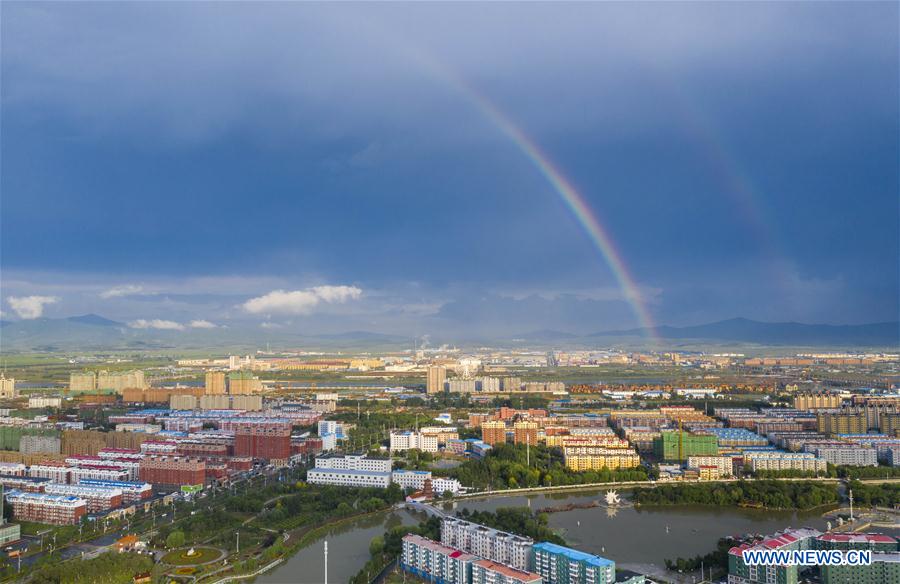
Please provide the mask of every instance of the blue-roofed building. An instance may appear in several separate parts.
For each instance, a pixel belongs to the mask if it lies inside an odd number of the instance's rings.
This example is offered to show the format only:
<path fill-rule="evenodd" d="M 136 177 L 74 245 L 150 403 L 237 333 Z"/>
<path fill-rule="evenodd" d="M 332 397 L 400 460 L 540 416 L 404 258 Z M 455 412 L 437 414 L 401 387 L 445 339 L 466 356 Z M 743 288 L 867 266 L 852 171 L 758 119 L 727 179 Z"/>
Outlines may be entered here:
<path fill-rule="evenodd" d="M 611 560 L 570 548 L 547 542 L 533 544 L 530 571 L 540 574 L 545 584 L 612 584 L 616 580 L 615 562 Z"/>

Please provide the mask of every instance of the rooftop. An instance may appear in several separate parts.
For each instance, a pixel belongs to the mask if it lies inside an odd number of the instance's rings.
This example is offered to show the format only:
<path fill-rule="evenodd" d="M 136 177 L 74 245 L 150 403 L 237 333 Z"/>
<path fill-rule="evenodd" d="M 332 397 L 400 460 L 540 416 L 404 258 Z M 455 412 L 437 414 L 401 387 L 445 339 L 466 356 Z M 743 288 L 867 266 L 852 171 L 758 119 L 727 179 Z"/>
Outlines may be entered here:
<path fill-rule="evenodd" d="M 548 542 L 542 542 L 534 545 L 534 550 L 539 552 L 539 550 L 554 554 L 562 555 L 573 561 L 584 562 L 594 566 L 603 567 L 614 566 L 614 562 L 599 556 L 593 555 L 577 550 Z"/>

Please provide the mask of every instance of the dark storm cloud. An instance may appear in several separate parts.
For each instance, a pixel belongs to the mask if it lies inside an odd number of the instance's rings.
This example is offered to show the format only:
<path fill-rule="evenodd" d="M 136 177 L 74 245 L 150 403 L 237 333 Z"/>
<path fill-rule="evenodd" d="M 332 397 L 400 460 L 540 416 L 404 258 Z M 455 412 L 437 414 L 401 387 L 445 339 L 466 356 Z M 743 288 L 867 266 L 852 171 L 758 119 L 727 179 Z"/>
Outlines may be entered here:
<path fill-rule="evenodd" d="M 897 315 L 897 4 L 836 3 L 391 4 L 83 3 L 6 3 L 2 25 L 3 271 L 53 273 L 60 288 L 87 277 L 110 285 L 155 280 L 158 288 L 143 298 L 113 297 L 102 306 L 126 313 L 156 302 L 158 313 L 133 316 L 163 318 L 172 307 L 209 319 L 252 296 L 325 284 L 354 285 L 391 297 L 390 303 L 363 297 L 364 309 L 346 316 L 380 324 L 408 305 L 433 306 L 444 326 L 477 326 L 456 308 L 473 305 L 515 321 L 510 329 L 560 328 L 598 319 L 598 328 L 627 326 L 628 312 L 581 294 L 561 300 L 560 291 L 614 287 L 610 271 L 549 186 L 447 77 L 426 64 L 434 61 L 486 94 L 546 150 L 601 216 L 640 286 L 660 291 L 649 307 L 659 322 L 690 322 L 728 316 L 829 321 L 885 320 Z M 184 278 L 229 275 L 260 279 L 253 289 L 178 288 Z M 556 299 L 537 311 L 524 310 L 517 289 L 539 290 Z M 50 309 L 90 308 L 88 299 L 53 293 L 62 299 Z M 15 295 L 36 295 L 48 282 L 26 279 Z M 489 304 L 475 302 L 473 294 L 488 294 Z"/>

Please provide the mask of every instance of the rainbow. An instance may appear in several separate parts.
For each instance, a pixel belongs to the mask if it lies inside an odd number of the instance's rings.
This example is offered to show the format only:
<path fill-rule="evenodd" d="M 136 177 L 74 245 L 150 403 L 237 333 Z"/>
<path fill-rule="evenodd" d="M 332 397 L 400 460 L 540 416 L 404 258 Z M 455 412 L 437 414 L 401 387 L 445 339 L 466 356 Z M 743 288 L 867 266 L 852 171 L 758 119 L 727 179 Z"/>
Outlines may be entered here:
<path fill-rule="evenodd" d="M 458 91 L 496 128 L 509 139 L 550 185 L 574 217 L 612 272 L 623 295 L 637 320 L 639 326 L 645 330 L 646 337 L 655 345 L 661 345 L 654 322 L 645 304 L 641 293 L 611 237 L 587 201 L 530 137 L 504 113 L 486 96 L 475 89 L 447 67 L 421 50 L 406 51 L 407 56 L 413 56 L 422 67 Z"/>
<path fill-rule="evenodd" d="M 630 307 L 640 327 L 645 330 L 647 338 L 655 345 L 661 345 L 654 322 L 645 304 L 641 293 L 611 237 L 586 200 L 535 142 L 485 95 L 476 90 L 454 71 L 421 47 L 409 42 L 374 19 L 358 19 L 355 13 L 344 13 L 345 20 L 354 19 L 357 25 L 378 36 L 386 47 L 392 47 L 398 55 L 412 61 L 432 77 L 453 88 L 468 100 L 483 117 L 509 139 L 550 185 L 574 217 L 610 269 L 626 301 Z"/>
<path fill-rule="evenodd" d="M 608 232 L 586 200 L 530 137 L 487 98 L 461 82 L 457 86 L 465 90 L 466 94 L 491 123 L 507 137 L 548 182 L 570 211 L 610 268 L 625 298 L 642 328 L 646 330 L 650 338 L 658 342 L 653 321 L 642 299 L 640 291 Z"/>

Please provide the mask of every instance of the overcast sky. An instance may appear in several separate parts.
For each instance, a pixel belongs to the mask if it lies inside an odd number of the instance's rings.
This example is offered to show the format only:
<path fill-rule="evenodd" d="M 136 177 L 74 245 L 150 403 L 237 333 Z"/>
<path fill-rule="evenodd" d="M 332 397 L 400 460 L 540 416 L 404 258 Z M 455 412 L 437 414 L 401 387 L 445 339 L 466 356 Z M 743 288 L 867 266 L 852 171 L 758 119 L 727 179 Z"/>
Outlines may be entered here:
<path fill-rule="evenodd" d="M 681 326 L 737 316 L 774 321 L 853 323 L 896 320 L 898 308 L 898 158 L 898 3 L 421 3 L 415 4 L 2 2 L 2 309 L 5 320 L 93 313 L 143 326 L 161 322 L 241 323 L 329 332 L 356 329 L 425 334 L 442 331 L 527 331 L 541 327 L 583 333 L 638 325 L 607 262 L 553 188 L 478 103 L 488 100 L 538 146 L 582 195 L 618 249 L 654 322 Z"/>

